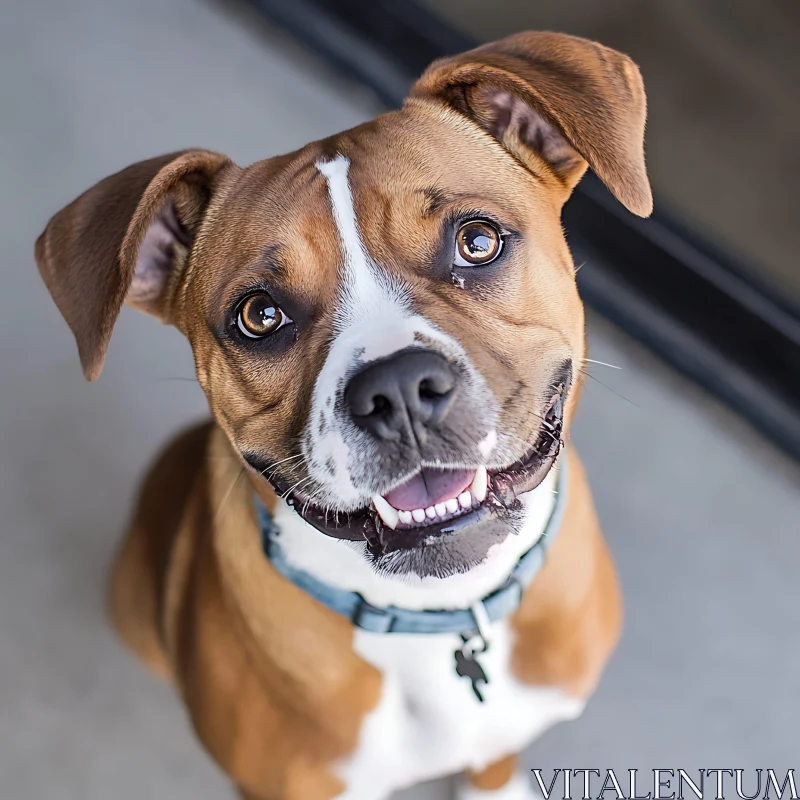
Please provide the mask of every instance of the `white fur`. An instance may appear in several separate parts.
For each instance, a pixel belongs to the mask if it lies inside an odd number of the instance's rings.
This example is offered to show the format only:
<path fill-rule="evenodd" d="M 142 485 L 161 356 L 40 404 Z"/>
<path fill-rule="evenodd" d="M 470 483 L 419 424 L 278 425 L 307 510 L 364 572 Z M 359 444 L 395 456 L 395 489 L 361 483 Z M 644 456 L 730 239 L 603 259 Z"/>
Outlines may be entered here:
<path fill-rule="evenodd" d="M 497 445 L 497 434 L 495 429 L 491 429 L 484 439 L 478 444 L 478 449 L 484 460 L 488 462 L 493 454 Z"/>
<path fill-rule="evenodd" d="M 339 235 L 342 254 L 339 300 L 333 327 L 333 340 L 325 363 L 316 380 L 310 417 L 313 425 L 310 438 L 305 447 L 310 472 L 322 484 L 328 484 L 340 505 L 355 504 L 362 500 L 362 493 L 353 483 L 347 468 L 349 461 L 349 446 L 345 435 L 335 418 L 335 402 L 340 392 L 340 385 L 360 352 L 363 360 L 375 359 L 412 344 L 414 335 L 413 326 L 409 325 L 408 296 L 403 287 L 373 263 L 360 237 L 348 176 L 349 160 L 341 155 L 330 161 L 317 163 L 317 168 L 327 181 L 332 211 Z M 334 464 L 334 475 L 322 473 L 321 466 L 329 462 Z M 318 428 L 320 418 L 324 420 L 324 429 Z M 369 347 L 369 358 L 363 358 Z"/>
<path fill-rule="evenodd" d="M 326 178 L 332 210 L 339 234 L 343 259 L 343 274 L 341 284 L 341 302 L 334 328 L 339 332 L 365 320 L 374 319 L 376 315 L 390 314 L 384 321 L 394 323 L 403 318 L 407 309 L 407 294 L 403 287 L 385 271 L 378 269 L 371 259 L 360 236 L 348 175 L 350 161 L 341 155 L 330 161 L 317 163 L 317 169 Z M 368 360 L 384 355 L 383 349 L 373 341 L 361 343 L 372 350 Z M 394 345 L 388 353 L 398 348 Z"/>
<path fill-rule="evenodd" d="M 325 363 L 316 380 L 309 420 L 312 426 L 305 448 L 310 472 L 320 484 L 329 486 L 331 498 L 320 498 L 324 502 L 335 498 L 339 507 L 361 503 L 364 495 L 353 482 L 349 473 L 350 447 L 346 433 L 336 419 L 335 406 L 341 391 L 341 383 L 356 360 L 372 360 L 408 346 L 414 342 L 414 328 L 409 322 L 408 296 L 403 286 L 372 262 L 360 236 L 348 177 L 349 160 L 341 155 L 328 162 L 318 162 L 316 166 L 327 182 L 332 211 L 339 235 L 342 254 L 342 263 L 339 279 L 340 290 L 330 349 Z M 334 464 L 334 475 L 327 474 L 322 470 L 325 463 Z"/>
<path fill-rule="evenodd" d="M 584 703 L 556 688 L 527 686 L 516 680 L 509 668 L 514 639 L 509 623 L 504 621 L 493 625 L 490 649 L 478 657 L 490 681 L 482 690 L 486 701 L 480 704 L 474 695 L 469 680 L 455 674 L 454 651 L 462 644 L 459 635 L 412 635 L 378 634 L 357 630 L 354 641 L 356 652 L 383 672 L 382 696 L 376 709 L 367 716 L 363 725 L 357 750 L 338 766 L 337 772 L 347 787 L 340 800 L 381 800 L 395 791 L 420 782 L 470 769 L 479 771 L 508 755 L 518 753 L 554 723 L 579 716 Z M 528 795 L 511 794 L 514 800 Z"/>
<path fill-rule="evenodd" d="M 351 468 L 353 463 L 370 463 L 373 457 L 368 444 L 348 419 L 337 413 L 337 402 L 342 396 L 345 380 L 357 366 L 389 355 L 424 341 L 435 345 L 441 354 L 464 365 L 466 385 L 484 409 L 484 418 L 487 425 L 495 425 L 497 414 L 493 396 L 480 375 L 471 366 L 461 345 L 425 318 L 412 312 L 409 288 L 373 261 L 364 245 L 359 229 L 348 175 L 350 163 L 346 157 L 340 155 L 330 161 L 316 163 L 317 169 L 326 178 L 333 217 L 338 230 L 342 254 L 342 264 L 339 277 L 339 295 L 329 352 L 315 383 L 308 429 L 303 441 L 303 449 L 310 474 L 322 489 L 314 499 L 316 504 L 336 506 L 340 510 L 355 509 L 369 502 L 372 492 L 368 492 L 353 479 Z M 328 464 L 333 464 L 333 475 L 328 470 Z"/>
<path fill-rule="evenodd" d="M 489 651 L 478 657 L 490 680 L 483 690 L 486 702 L 478 703 L 468 680 L 455 674 L 455 650 L 462 644 L 458 634 L 432 635 L 379 634 L 356 630 L 354 650 L 383 673 L 382 696 L 378 706 L 365 718 L 357 750 L 337 768 L 347 788 L 341 800 L 379 800 L 408 785 L 470 769 L 478 770 L 523 748 L 554 723 L 579 716 L 584 703 L 555 688 L 530 686 L 517 681 L 510 671 L 509 661 L 513 645 L 513 633 L 507 621 L 491 625 Z M 360 545 L 331 539 L 316 531 L 285 504 L 276 510 L 275 519 L 281 531 L 281 545 L 289 562 L 344 590 L 357 591 L 375 606 L 396 605 L 413 609 L 467 608 L 503 583 L 521 554 L 540 538 L 555 503 L 556 474 L 553 470 L 543 483 L 523 497 L 527 512 L 522 530 L 491 549 L 486 561 L 468 573 L 442 579 L 377 575 L 364 557 Z M 518 780 L 501 795 L 484 794 L 487 800 L 525 800 L 536 795 L 521 794 Z"/>

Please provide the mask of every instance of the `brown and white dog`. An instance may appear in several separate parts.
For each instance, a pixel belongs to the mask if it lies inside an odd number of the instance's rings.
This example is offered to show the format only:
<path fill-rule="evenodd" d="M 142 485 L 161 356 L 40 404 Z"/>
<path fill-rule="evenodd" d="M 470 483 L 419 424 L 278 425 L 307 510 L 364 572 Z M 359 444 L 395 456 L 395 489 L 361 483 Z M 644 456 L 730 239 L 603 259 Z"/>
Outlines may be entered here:
<path fill-rule="evenodd" d="M 559 452 L 575 408 L 585 352 L 584 317 L 560 220 L 561 207 L 589 165 L 630 212 L 647 216 L 652 203 L 644 162 L 645 97 L 639 71 L 626 56 L 589 41 L 553 33 L 523 33 L 431 65 L 401 109 L 297 151 L 241 168 L 220 154 L 195 149 L 138 163 L 102 181 L 55 216 L 35 246 L 40 272 L 77 341 L 86 378 L 97 378 L 123 302 L 175 325 L 187 335 L 215 421 L 186 433 L 169 446 L 149 475 L 112 576 L 112 612 L 120 634 L 141 659 L 176 684 L 202 742 L 247 798 L 378 800 L 409 784 L 465 770 L 458 797 L 521 800 L 532 791 L 513 757 L 550 724 L 579 715 L 618 637 L 622 612 L 617 583 L 576 451 Z M 341 596 L 358 596 L 371 611 L 471 612 L 475 630 L 414 633 L 365 629 L 309 593 L 265 555 L 255 495 L 271 514 L 285 565 Z M 480 619 L 485 599 L 506 585 L 520 559 L 537 545 L 559 499 L 567 501 L 544 565 L 507 617 Z M 465 648 L 478 630 L 481 647 Z"/>

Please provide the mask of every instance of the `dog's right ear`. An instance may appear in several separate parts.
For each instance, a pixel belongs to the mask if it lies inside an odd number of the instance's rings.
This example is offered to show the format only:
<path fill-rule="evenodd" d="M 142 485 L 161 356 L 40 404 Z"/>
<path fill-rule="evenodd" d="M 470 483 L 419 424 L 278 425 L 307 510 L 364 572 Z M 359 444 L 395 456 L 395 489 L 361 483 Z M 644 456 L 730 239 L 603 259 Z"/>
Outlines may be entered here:
<path fill-rule="evenodd" d="M 35 257 L 44 282 L 75 337 L 85 378 L 92 381 L 100 374 L 115 322 L 124 303 L 169 322 L 174 291 L 187 260 L 196 234 L 222 172 L 233 163 L 226 157 L 212 152 L 195 150 L 167 155 L 134 164 L 98 183 L 53 217 L 35 244 Z"/>
<path fill-rule="evenodd" d="M 644 147 L 646 100 L 642 78 L 634 62 L 624 54 L 585 39 L 558 33 L 530 31 L 518 33 L 458 55 L 443 58 L 431 64 L 412 88 L 410 98 L 445 105 L 468 118 L 492 136 L 523 165 L 535 172 L 542 161 L 563 187 L 560 198 L 565 201 L 589 165 L 623 205 L 639 216 L 650 216 L 653 200 L 645 166 Z"/>

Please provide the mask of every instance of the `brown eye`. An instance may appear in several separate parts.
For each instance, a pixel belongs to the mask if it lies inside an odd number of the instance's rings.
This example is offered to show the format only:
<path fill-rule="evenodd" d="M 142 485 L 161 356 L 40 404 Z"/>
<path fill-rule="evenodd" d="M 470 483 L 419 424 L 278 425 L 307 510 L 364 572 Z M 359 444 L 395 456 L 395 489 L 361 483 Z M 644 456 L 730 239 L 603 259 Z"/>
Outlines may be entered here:
<path fill-rule="evenodd" d="M 472 220 L 461 225 L 456 234 L 456 247 L 454 261 L 454 266 L 478 266 L 488 264 L 498 256 L 502 248 L 503 241 L 501 235 L 495 226 L 490 223 L 480 220 Z"/>
<path fill-rule="evenodd" d="M 256 339 L 265 337 L 292 321 L 284 314 L 271 297 L 265 293 L 258 293 L 247 297 L 242 303 L 239 309 L 237 319 L 237 325 L 239 329 L 245 336 Z"/>

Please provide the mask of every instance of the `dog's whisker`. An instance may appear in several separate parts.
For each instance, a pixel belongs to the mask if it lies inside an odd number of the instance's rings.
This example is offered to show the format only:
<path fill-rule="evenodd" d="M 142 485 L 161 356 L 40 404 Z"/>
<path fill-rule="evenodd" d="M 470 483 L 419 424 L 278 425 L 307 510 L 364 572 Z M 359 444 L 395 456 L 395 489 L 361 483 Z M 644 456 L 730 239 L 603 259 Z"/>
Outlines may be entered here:
<path fill-rule="evenodd" d="M 302 453 L 282 459 L 267 465 L 260 473 L 260 475 L 269 479 L 274 475 L 275 469 L 279 465 L 290 462 L 303 457 Z M 295 469 L 300 465 L 296 463 L 289 465 L 286 469 L 290 471 Z"/>
<path fill-rule="evenodd" d="M 294 470 L 303 465 L 298 461 L 293 462 L 295 463 L 287 463 L 285 467 L 286 470 Z M 274 473 L 275 469 L 278 465 L 269 465 L 262 470 L 261 474 L 270 474 Z"/>
<path fill-rule="evenodd" d="M 303 485 L 314 479 L 313 476 L 307 476 L 296 483 L 284 492 L 280 497 L 285 500 L 288 496 L 294 492 Z"/>
<path fill-rule="evenodd" d="M 614 369 L 618 370 L 622 370 L 622 367 L 605 362 L 586 358 L 582 360 L 586 363 L 590 363 L 605 366 Z"/>
<path fill-rule="evenodd" d="M 307 511 L 310 505 L 317 505 L 317 500 L 321 491 L 319 489 L 308 496 L 303 506 L 301 514 L 302 512 L 303 516 Z"/>
<path fill-rule="evenodd" d="M 308 497 L 303 507 L 302 513 L 305 514 L 310 504 L 317 506 L 319 505 L 318 501 L 321 496 L 323 491 L 322 487 L 320 487 Z M 327 513 L 328 505 L 326 503 L 324 508 L 326 515 Z"/>
<path fill-rule="evenodd" d="M 274 462 L 270 464 L 261 471 L 262 476 L 268 470 L 273 470 L 277 466 L 284 463 L 298 459 L 303 457 L 303 453 L 294 455 Z"/>
<path fill-rule="evenodd" d="M 590 373 L 578 367 L 578 371 L 582 373 L 586 377 L 590 378 L 598 383 L 613 394 L 637 408 L 641 408 L 635 402 L 624 396 L 613 389 Z"/>
<path fill-rule="evenodd" d="M 232 495 L 235 487 L 242 476 L 245 472 L 245 467 L 241 467 L 236 477 L 232 482 L 229 488 L 225 494 L 221 503 L 214 515 L 215 521 L 218 521 L 225 506 Z"/>

